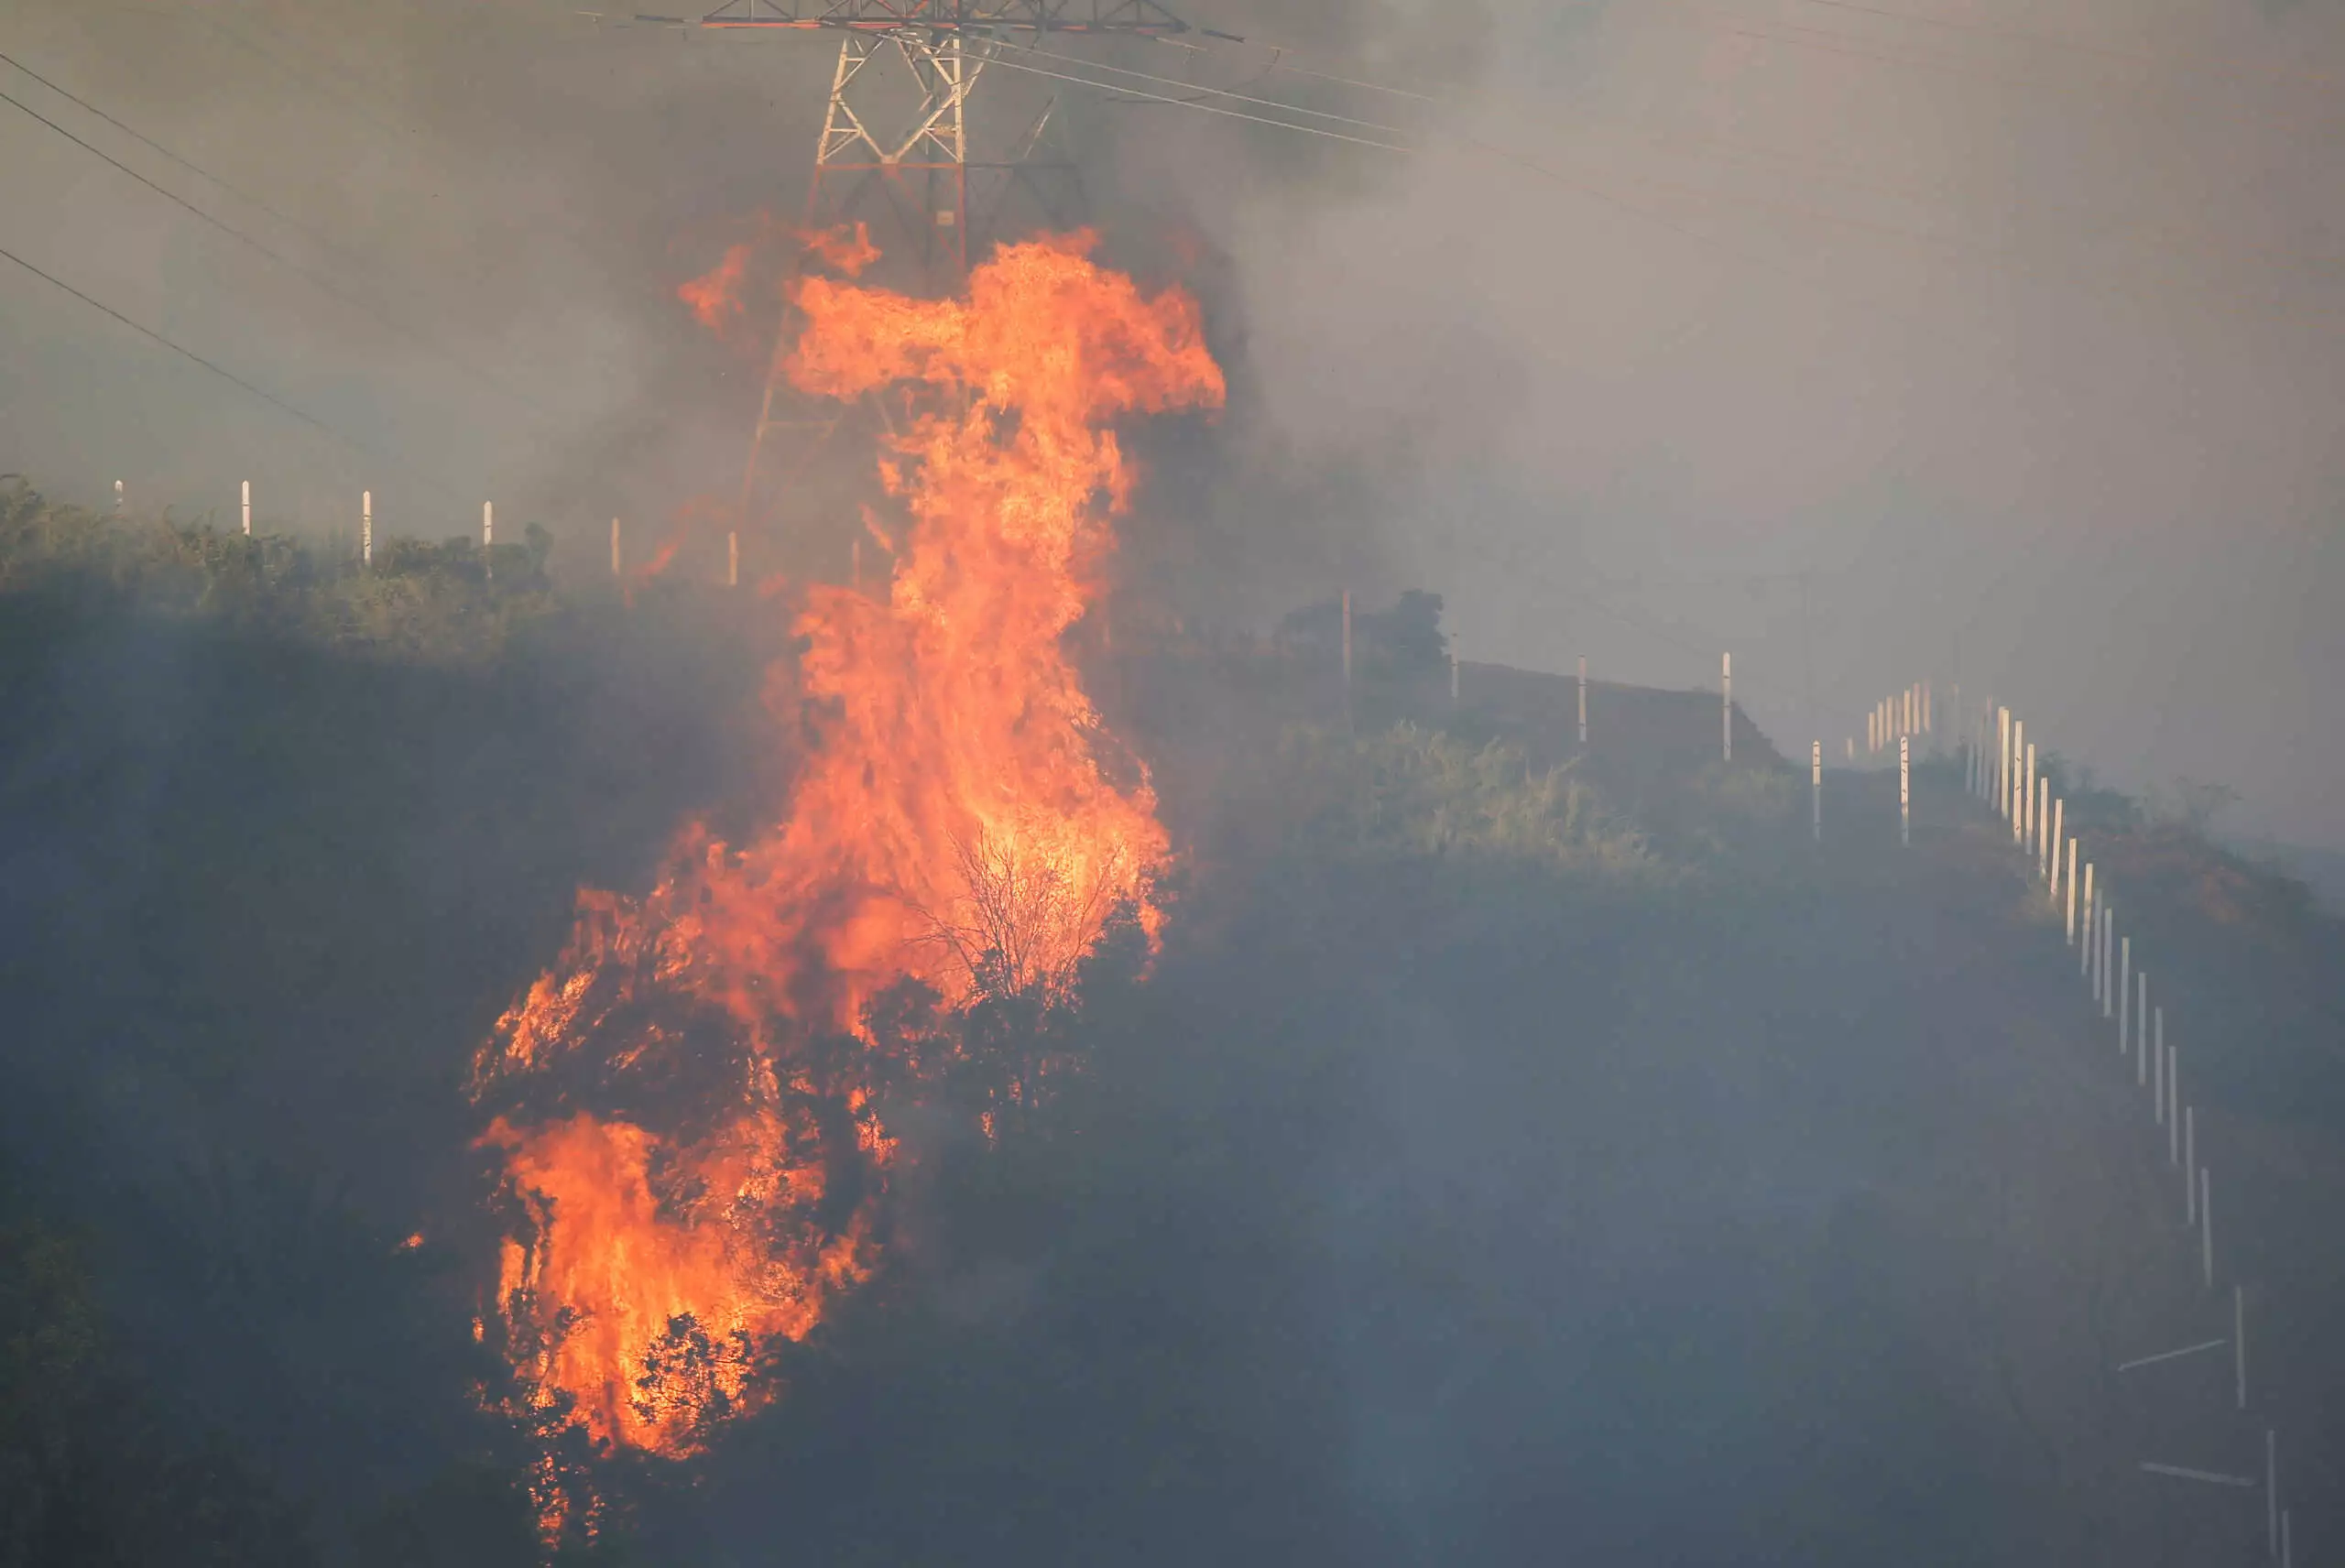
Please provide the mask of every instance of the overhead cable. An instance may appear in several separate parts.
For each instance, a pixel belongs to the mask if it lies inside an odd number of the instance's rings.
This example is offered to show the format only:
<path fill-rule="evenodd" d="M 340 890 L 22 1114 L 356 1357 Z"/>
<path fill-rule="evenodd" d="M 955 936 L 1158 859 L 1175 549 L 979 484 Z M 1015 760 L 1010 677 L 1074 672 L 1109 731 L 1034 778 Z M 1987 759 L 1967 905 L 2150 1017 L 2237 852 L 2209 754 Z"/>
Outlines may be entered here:
<path fill-rule="evenodd" d="M 1045 59 L 1122 76 L 1185 89 L 1190 92 L 1280 110 L 1291 114 L 1398 136 L 1412 135 L 1407 127 L 1303 107 L 1279 100 L 1252 96 L 1228 89 L 1212 88 L 1170 77 L 1108 65 L 1078 57 L 1061 54 L 998 38 L 994 43 Z"/>
<path fill-rule="evenodd" d="M 1411 156 L 1423 151 L 1420 147 L 1380 141 L 1207 103 L 1145 93 L 1087 77 L 1051 71 L 996 57 L 988 62 L 995 68 L 1020 71 L 1154 102 L 1159 102 L 1330 139 Z"/>
<path fill-rule="evenodd" d="M 461 357 L 430 342 L 411 328 L 341 289 L 336 283 L 169 190 L 5 92 L 0 92 L 0 103 L 7 103 L 224 234 L 303 278 L 332 298 L 356 310 L 429 351 L 546 420 L 552 421 L 555 416 L 530 398 L 506 386 Z"/>
<path fill-rule="evenodd" d="M 0 256 L 133 331 L 227 381 L 278 410 L 330 436 L 359 454 L 388 462 L 453 499 L 454 492 L 414 470 L 411 466 L 285 400 L 127 316 L 3 247 Z"/>
<path fill-rule="evenodd" d="M 1269 70 L 1285 71 L 1346 86 L 1437 104 L 1446 103 L 1449 100 L 1431 93 L 1332 73 L 1291 63 L 1297 51 L 1256 37 L 1237 35 L 1208 28 L 1199 28 L 1201 35 L 1231 43 L 1271 49 L 1275 57 Z M 1199 46 L 1158 34 L 1151 41 L 1172 44 L 1199 52 L 1211 52 Z"/>
<path fill-rule="evenodd" d="M 1707 201 L 1728 201 L 1977 258 L 2048 285 L 2074 289 L 2100 298 L 2149 303 L 2141 287 L 2101 285 L 2037 263 L 2006 246 L 1927 230 L 1916 230 L 1781 198 L 1680 184 L 1641 176 L 1634 180 L 1643 190 Z M 1561 186 L 1683 234 L 1690 232 L 1600 186 L 1576 181 L 1514 150 L 1467 135 L 1456 138 L 1472 151 L 1504 161 Z M 1395 152 L 1420 154 L 1438 150 L 1426 146 L 1386 143 L 1193 102 L 1138 93 L 1162 102 Z M 998 59 L 993 63 L 1078 82 L 1107 92 L 1129 91 L 1115 83 L 1051 72 Z M 1328 115 L 1397 135 L 1410 134 L 1399 126 Z M 2252 310 L 2278 303 L 2268 299 L 2235 301 L 2237 307 Z M 1293 110 L 1294 106 L 1260 99 L 1246 101 Z M 1718 245 L 1709 236 L 1696 236 L 1704 244 Z"/>
<path fill-rule="evenodd" d="M 321 236 L 256 196 L 197 166 L 27 66 L 11 55 L 0 51 L 0 60 L 63 98 L 186 169 L 291 228 L 322 244 L 327 243 Z"/>

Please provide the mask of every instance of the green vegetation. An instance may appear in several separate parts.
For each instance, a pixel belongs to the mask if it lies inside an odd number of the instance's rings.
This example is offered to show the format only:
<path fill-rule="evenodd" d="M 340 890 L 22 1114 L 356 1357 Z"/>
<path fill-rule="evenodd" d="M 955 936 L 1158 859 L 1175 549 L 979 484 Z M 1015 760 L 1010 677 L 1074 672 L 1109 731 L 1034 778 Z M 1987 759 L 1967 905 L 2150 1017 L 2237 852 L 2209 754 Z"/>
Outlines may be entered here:
<path fill-rule="evenodd" d="M 1522 863 L 1554 871 L 1625 877 L 1659 874 L 1641 832 L 1605 814 L 1592 790 L 1561 768 L 1532 770 L 1519 748 L 1498 740 L 1478 745 L 1405 722 L 1356 737 L 1322 728 L 1297 727 L 1288 731 L 1279 766 L 1281 794 L 1295 815 L 1290 828 L 1297 848 L 1336 858 L 1375 861 L 1422 857 Z"/>
<path fill-rule="evenodd" d="M 415 539 L 385 540 L 372 565 L 326 554 L 285 536 L 246 536 L 141 516 L 119 516 L 51 503 L 19 479 L 0 488 L 0 593 L 38 593 L 134 602 L 147 612 L 201 615 L 244 631 L 264 631 L 389 658 L 439 663 L 475 663 L 495 657 L 517 632 L 554 608 L 546 568 L 552 539 L 539 524 L 527 525 L 524 543 L 496 547 L 494 562 L 469 539 L 459 537 L 436 547 Z"/>

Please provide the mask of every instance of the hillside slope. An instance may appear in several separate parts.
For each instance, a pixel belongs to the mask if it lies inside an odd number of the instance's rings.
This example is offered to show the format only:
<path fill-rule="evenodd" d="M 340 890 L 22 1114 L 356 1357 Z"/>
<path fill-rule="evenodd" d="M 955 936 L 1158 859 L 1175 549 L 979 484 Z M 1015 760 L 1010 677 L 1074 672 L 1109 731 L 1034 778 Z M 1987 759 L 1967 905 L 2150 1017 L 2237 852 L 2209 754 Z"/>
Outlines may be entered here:
<path fill-rule="evenodd" d="M 2234 1416 L 2220 1356 L 2120 1378 L 2116 1362 L 2222 1333 L 2226 1302 L 2202 1290 L 2164 1147 L 2006 840 L 1939 767 L 1919 770 L 1914 845 L 1897 845 L 1892 779 L 1836 770 L 1814 845 L 1804 773 L 1741 724 L 1725 766 L 1715 695 L 1596 687 L 1582 757 L 1572 680 L 1469 664 L 1454 707 L 1441 672 L 1375 670 L 1346 699 L 1325 659 L 1133 638 L 1093 651 L 1092 681 L 1183 847 L 1162 952 L 1110 942 L 1069 1006 L 988 996 L 963 1017 L 878 1019 L 980 1060 L 1054 1053 L 1067 1072 L 997 1138 L 948 1095 L 905 1105 L 885 1267 L 765 1371 L 779 1397 L 687 1463 L 605 1461 L 608 1537 L 657 1562 L 991 1563 L 2200 1563 L 2242 1558 L 2262 1525 L 2253 1499 L 2143 1476 L 2140 1460 L 2252 1470 L 2267 1412 L 2284 1432 L 2301 1545 L 2345 1531 L 2313 1482 L 2340 1458 L 2338 1361 L 2318 1333 L 2345 1305 L 2324 1217 L 2345 1190 L 2329 1050 L 2336 934 L 2276 884 L 2109 799 L 2090 820 L 2158 970 L 2218 1180 L 2221 1268 L 2253 1287 L 2255 1410 Z M 543 968 L 578 884 L 638 887 L 683 812 L 766 798 L 751 634 L 703 595 L 626 604 L 497 599 L 453 557 L 387 580 L 260 583 L 222 602 L 222 572 L 150 534 L 164 596 L 78 576 L 12 579 L 0 645 L 0 855 L 6 858 L 6 1149 L 34 1207 L 85 1234 L 93 1287 L 165 1420 L 230 1443 L 312 1515 L 311 1542 L 334 1562 L 517 1563 L 536 1555 L 517 1506 L 527 1446 L 478 1410 L 472 1385 L 496 1377 L 465 1331 L 496 1255 L 461 1078 L 496 1009 Z M 0 1293 L 12 1312 L 55 1275 L 47 1244 L 6 1217 Z M 278 1561 L 303 1562 L 273 1505 L 228 1490 Z M 452 661 L 430 627 L 488 631 Z"/>

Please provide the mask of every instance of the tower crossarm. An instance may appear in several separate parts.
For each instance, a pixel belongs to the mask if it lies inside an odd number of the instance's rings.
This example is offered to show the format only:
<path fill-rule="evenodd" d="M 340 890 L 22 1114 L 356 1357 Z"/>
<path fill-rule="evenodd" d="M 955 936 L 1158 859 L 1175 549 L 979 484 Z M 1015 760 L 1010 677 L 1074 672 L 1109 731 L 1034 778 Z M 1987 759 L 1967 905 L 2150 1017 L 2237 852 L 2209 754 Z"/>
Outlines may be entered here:
<path fill-rule="evenodd" d="M 1172 35 L 1192 31 L 1191 26 L 1153 0 L 728 0 L 702 17 L 700 26 L 714 28 L 818 28 L 889 32 L 908 28 L 941 32 L 1016 31 L 1129 35 Z"/>

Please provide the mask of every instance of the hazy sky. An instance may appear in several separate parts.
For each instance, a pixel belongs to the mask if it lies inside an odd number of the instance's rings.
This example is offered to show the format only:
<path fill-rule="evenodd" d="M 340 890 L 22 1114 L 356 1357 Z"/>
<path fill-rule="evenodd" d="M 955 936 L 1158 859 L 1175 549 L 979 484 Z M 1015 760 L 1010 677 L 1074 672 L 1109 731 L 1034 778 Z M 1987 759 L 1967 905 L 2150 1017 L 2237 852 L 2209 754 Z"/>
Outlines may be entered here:
<path fill-rule="evenodd" d="M 2345 434 L 2345 6 L 2311 0 L 1645 0 L 1614 5 L 1213 4 L 1189 19 L 1291 48 L 1064 45 L 1093 60 L 1310 106 L 1322 128 L 1420 149 L 1402 155 L 1068 87 L 1067 116 L 1110 224 L 1142 251 L 1179 220 L 1225 250 L 1247 361 L 1220 483 L 1179 490 L 1255 615 L 1342 585 L 1444 591 L 1467 656 L 1691 687 L 1735 651 L 1738 693 L 1788 751 L 1856 734 L 1870 699 L 1922 675 L 2012 701 L 2038 734 L 2121 783 L 2230 782 L 2236 828 L 2345 846 L 2344 731 Z M 572 529 L 661 512 L 737 474 L 756 369 L 693 330 L 671 295 L 758 211 L 799 203 L 833 50 L 822 38 L 613 27 L 556 4 L 253 0 L 148 7 L 27 0 L 0 19 L 0 49 L 275 210 L 218 189 L 5 66 L 2 91 L 279 252 L 273 263 L 0 103 L 0 245 L 359 439 L 354 453 L 0 262 L 0 465 L 87 498 L 118 477 L 187 511 L 233 508 L 236 479 L 255 478 L 264 515 L 334 516 L 371 485 L 384 527 L 439 535 L 470 525 L 482 495 Z M 1426 94 L 1369 93 L 1291 66 Z"/>

